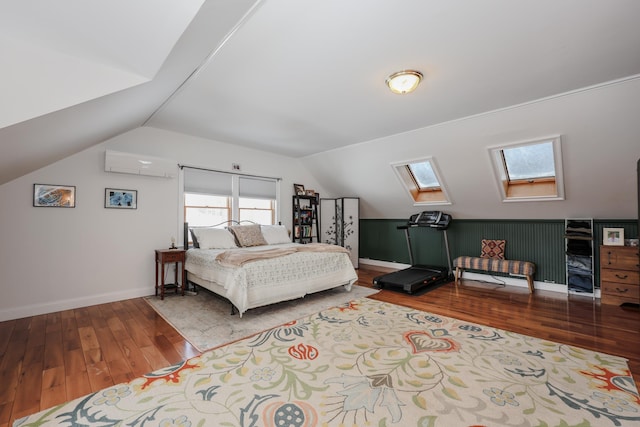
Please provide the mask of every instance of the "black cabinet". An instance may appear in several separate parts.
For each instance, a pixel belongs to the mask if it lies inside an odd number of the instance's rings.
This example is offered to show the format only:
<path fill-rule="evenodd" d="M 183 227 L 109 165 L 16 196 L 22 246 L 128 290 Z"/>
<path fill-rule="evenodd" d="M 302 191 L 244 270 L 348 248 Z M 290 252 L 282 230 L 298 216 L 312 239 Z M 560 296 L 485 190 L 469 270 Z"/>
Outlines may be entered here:
<path fill-rule="evenodd" d="M 298 243 L 308 243 L 313 242 L 314 237 L 316 242 L 320 242 L 320 232 L 318 224 L 318 199 L 314 196 L 293 195 L 292 204 L 292 226 L 293 230 L 292 237 L 292 241 Z"/>

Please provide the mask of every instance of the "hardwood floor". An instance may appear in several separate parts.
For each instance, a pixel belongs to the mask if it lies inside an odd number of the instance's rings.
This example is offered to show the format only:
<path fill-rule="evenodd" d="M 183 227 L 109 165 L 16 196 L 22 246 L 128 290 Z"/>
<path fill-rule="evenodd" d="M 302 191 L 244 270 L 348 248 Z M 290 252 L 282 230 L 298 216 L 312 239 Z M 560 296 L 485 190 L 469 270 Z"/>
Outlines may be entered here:
<path fill-rule="evenodd" d="M 178 362 L 198 354 L 197 350 L 180 335 L 141 298 L 9 321 L 0 322 L 0 427 L 12 426 L 13 420 L 118 383 L 130 380 L 143 374 Z M 424 310 L 430 312 L 594 350 L 627 358 L 638 389 L 640 390 L 640 309 L 601 305 L 590 298 L 571 296 L 542 291 L 530 295 L 525 288 L 515 288 L 464 280 L 458 289 L 451 283 L 421 295 L 409 295 L 391 290 L 384 290 L 370 298 Z M 360 285 L 371 287 L 373 278 L 386 270 L 362 265 L 358 272 Z"/>

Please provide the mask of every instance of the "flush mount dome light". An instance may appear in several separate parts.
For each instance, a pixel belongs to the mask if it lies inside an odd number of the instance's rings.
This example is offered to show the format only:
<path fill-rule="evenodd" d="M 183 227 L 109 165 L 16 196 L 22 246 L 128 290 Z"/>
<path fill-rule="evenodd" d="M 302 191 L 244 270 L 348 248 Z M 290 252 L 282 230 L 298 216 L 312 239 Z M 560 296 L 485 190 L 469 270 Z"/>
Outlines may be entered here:
<path fill-rule="evenodd" d="M 423 77 L 421 72 L 413 70 L 403 70 L 390 75 L 385 81 L 392 92 L 399 94 L 404 94 L 409 93 L 416 89 Z"/>

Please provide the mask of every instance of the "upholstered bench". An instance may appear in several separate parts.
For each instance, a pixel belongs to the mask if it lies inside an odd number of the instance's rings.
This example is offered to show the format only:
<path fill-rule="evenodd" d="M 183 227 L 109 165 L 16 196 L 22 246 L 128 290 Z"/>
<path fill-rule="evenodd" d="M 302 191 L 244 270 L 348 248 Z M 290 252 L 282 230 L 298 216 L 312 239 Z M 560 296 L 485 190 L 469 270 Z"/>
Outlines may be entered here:
<path fill-rule="evenodd" d="M 466 256 L 462 256 L 454 259 L 455 273 L 455 285 L 457 286 L 462 273 L 466 269 L 493 272 L 505 273 L 517 275 L 521 275 L 526 277 L 530 293 L 534 292 L 534 283 L 533 276 L 535 272 L 535 264 L 531 262 L 490 258 Z"/>

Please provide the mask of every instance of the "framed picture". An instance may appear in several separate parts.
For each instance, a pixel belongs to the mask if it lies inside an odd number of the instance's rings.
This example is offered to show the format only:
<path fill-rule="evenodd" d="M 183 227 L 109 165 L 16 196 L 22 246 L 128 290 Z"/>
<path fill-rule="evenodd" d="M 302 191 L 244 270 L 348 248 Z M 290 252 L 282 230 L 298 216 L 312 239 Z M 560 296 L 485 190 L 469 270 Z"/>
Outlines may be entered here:
<path fill-rule="evenodd" d="M 603 245 L 622 246 L 624 245 L 624 228 L 603 228 Z"/>
<path fill-rule="evenodd" d="M 137 190 L 127 190 L 121 189 L 105 188 L 105 208 L 128 209 L 137 209 Z"/>
<path fill-rule="evenodd" d="M 315 196 L 315 190 L 309 189 L 305 190 L 306 197 L 307 196 Z"/>
<path fill-rule="evenodd" d="M 76 187 L 74 186 L 40 184 L 34 184 L 33 197 L 33 207 L 54 207 L 75 208 L 75 197 Z"/>
<path fill-rule="evenodd" d="M 295 195 L 305 195 L 305 192 L 304 185 L 300 184 L 295 184 L 294 182 L 293 187 L 294 185 L 294 191 Z"/>

